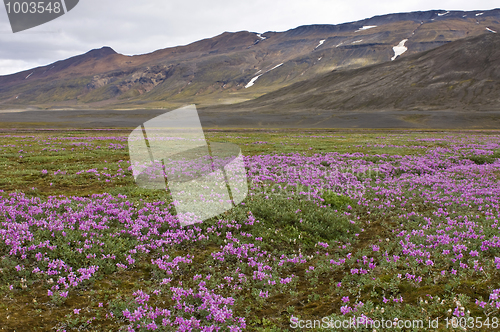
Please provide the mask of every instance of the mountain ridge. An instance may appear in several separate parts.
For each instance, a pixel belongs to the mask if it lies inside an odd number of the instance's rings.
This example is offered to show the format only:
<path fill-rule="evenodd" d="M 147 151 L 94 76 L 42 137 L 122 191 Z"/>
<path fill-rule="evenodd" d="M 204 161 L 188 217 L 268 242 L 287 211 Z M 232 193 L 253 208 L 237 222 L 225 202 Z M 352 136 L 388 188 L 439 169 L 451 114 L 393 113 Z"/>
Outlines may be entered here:
<path fill-rule="evenodd" d="M 301 112 L 306 113 L 320 111 L 338 112 L 355 111 L 379 111 L 429 110 L 486 111 L 497 110 L 500 103 L 500 35 L 492 33 L 454 41 L 438 48 L 416 54 L 390 62 L 382 63 L 346 71 L 335 71 L 316 78 L 302 81 L 264 95 L 256 99 L 235 105 L 212 107 L 212 110 L 224 111 L 230 109 L 235 112 L 248 111 L 264 113 L 278 109 L 285 109 L 289 112 Z"/>
<path fill-rule="evenodd" d="M 0 108 L 12 108 L 30 106 L 46 108 L 55 107 L 130 107 L 136 105 L 145 105 L 149 107 L 170 107 L 193 102 L 202 105 L 232 104 L 255 98 L 297 82 L 313 78 L 333 70 L 347 70 L 389 61 L 395 55 L 393 48 L 404 39 L 408 40 L 404 46 L 408 49 L 398 57 L 405 57 L 443 45 L 455 40 L 500 30 L 500 8 L 486 11 L 451 11 L 439 10 L 381 15 L 354 22 L 332 25 L 315 25 L 301 26 L 282 32 L 269 31 L 261 34 L 247 31 L 227 32 L 186 45 L 162 49 L 142 55 L 127 56 L 116 53 L 111 47 L 105 47 L 47 65 L 0 77 Z M 247 86 L 255 78 L 254 85 Z"/>

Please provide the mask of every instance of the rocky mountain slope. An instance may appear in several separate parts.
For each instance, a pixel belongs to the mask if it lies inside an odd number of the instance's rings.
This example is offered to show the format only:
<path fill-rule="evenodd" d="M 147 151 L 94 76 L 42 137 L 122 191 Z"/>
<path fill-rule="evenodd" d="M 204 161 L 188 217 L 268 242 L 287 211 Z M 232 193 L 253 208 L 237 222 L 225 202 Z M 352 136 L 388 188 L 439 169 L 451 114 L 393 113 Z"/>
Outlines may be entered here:
<path fill-rule="evenodd" d="M 107 47 L 41 67 L 6 76 L 0 76 L 0 108 L 17 108 L 29 106 L 47 107 L 98 108 L 160 107 L 173 107 L 193 102 L 203 106 L 235 103 L 253 99 L 296 83 L 316 78 L 327 80 L 323 75 L 335 71 L 335 75 L 342 71 L 355 69 L 364 70 L 375 64 L 400 62 L 420 52 L 428 51 L 457 40 L 472 36 L 493 35 L 500 30 L 500 9 L 473 12 L 439 10 L 385 15 L 354 22 L 337 25 L 317 25 L 303 26 L 283 32 L 254 33 L 245 31 L 233 33 L 226 32 L 218 36 L 183 46 L 163 49 L 147 54 L 135 56 L 123 56 Z M 377 106 L 377 100 L 368 98 L 360 104 L 364 107 Z M 459 94 L 469 82 L 458 83 L 452 92 Z M 418 97 L 400 101 L 398 108 L 406 103 L 410 107 Z M 424 83 L 411 78 L 414 87 L 424 87 Z M 346 100 L 343 105 L 347 108 L 359 107 Z M 374 83 L 367 80 L 365 86 Z M 484 90 L 490 86 L 485 83 Z"/>
<path fill-rule="evenodd" d="M 492 33 L 455 41 L 435 49 L 383 63 L 352 70 L 335 70 L 319 77 L 296 83 L 253 100 L 228 107 L 218 107 L 218 109 L 249 110 L 264 112 L 280 109 L 304 112 L 322 110 L 334 112 L 350 111 L 405 110 L 444 110 L 497 111 L 500 104 L 500 34 Z"/>

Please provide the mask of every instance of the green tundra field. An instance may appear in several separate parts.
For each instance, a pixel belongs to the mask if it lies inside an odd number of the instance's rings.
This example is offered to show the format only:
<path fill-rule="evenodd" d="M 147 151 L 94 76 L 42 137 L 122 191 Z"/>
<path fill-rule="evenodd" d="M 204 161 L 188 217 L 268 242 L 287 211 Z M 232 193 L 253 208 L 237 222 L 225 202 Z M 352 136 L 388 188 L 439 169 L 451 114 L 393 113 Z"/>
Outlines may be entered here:
<path fill-rule="evenodd" d="M 343 331 L 485 331 L 499 330 L 500 296 L 500 131 L 338 130 L 205 130 L 207 141 L 234 143 L 241 148 L 248 180 L 249 194 L 237 207 L 203 222 L 181 227 L 168 191 L 141 189 L 136 185 L 131 169 L 126 130 L 9 130 L 0 133 L 0 331 Z"/>

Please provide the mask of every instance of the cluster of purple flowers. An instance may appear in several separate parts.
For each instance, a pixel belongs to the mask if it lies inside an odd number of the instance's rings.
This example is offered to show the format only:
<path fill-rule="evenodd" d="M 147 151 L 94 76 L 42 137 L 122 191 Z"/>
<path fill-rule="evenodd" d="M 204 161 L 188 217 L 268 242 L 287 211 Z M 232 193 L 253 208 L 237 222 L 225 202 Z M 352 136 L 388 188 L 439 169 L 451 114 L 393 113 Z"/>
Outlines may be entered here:
<path fill-rule="evenodd" d="M 307 278 L 323 271 L 344 269 L 346 278 L 376 280 L 379 274 L 373 272 L 378 270 L 399 280 L 419 285 L 443 278 L 466 280 L 471 277 L 479 279 L 500 269 L 500 258 L 496 257 L 500 242 L 500 186 L 498 179 L 500 164 L 498 160 L 482 164 L 472 161 L 470 156 L 491 156 L 500 146 L 498 137 L 473 135 L 468 138 L 451 136 L 444 139 L 420 138 L 408 139 L 406 144 L 366 144 L 362 147 L 418 150 L 416 154 L 402 155 L 355 153 L 290 154 L 246 156 L 245 163 L 251 185 L 250 200 L 259 195 L 272 199 L 272 195 L 301 195 L 319 203 L 317 208 L 324 208 L 322 193 L 329 190 L 349 196 L 353 202 L 346 211 L 340 212 L 352 222 L 368 230 L 376 221 L 385 220 L 393 226 L 387 239 L 372 239 L 361 254 L 350 252 L 350 243 L 318 242 L 316 254 L 298 252 L 294 255 L 274 254 L 263 249 L 263 237 L 252 234 L 252 228 L 260 223 L 249 210 L 245 220 L 226 220 L 222 218 L 212 226 L 204 229 L 198 225 L 182 228 L 178 220 L 169 210 L 172 206 L 162 201 L 150 203 L 130 199 L 123 195 L 100 194 L 89 197 L 49 197 L 45 199 L 30 197 L 18 192 L 0 194 L 0 241 L 6 248 L 6 255 L 17 263 L 10 271 L 16 278 L 27 277 L 44 281 L 49 297 L 70 297 L 73 289 L 102 273 L 110 266 L 132 271 L 139 260 L 148 256 L 147 264 L 164 277 L 153 293 L 137 290 L 133 293 L 134 301 L 122 314 L 130 324 L 129 329 L 158 329 L 162 326 L 209 331 L 222 327 L 237 331 L 245 328 L 245 318 L 234 316 L 235 297 L 222 295 L 224 291 L 241 294 L 250 288 L 255 288 L 254 295 L 265 301 L 301 278 L 291 273 L 292 268 L 303 268 Z M 167 287 L 186 267 L 196 264 L 194 255 L 173 253 L 170 248 L 180 245 L 194 246 L 218 237 L 225 243 L 208 255 L 207 263 L 216 266 L 233 263 L 237 266 L 232 270 L 213 270 L 220 283 L 215 284 L 209 275 L 195 274 L 186 286 Z M 115 140 L 120 143 L 109 143 L 111 149 L 124 149 L 125 137 L 52 137 L 35 142 L 32 136 L 18 136 L 26 142 L 36 144 L 53 153 L 66 148 L 98 148 L 90 142 Z M 75 174 L 109 179 L 125 177 L 129 166 L 120 161 L 116 166 L 100 171 L 95 168 L 80 171 Z M 340 311 L 343 315 L 361 315 L 365 305 L 342 293 Z M 487 302 L 477 298 L 475 306 L 485 309 L 500 309 L 500 289 L 493 289 Z M 381 302 L 391 306 L 404 302 L 403 296 L 397 292 L 379 297 Z M 174 304 L 166 308 L 159 307 L 155 301 L 159 295 L 170 297 Z M 16 153 L 26 155 L 28 149 L 22 145 L 4 144 L 3 149 L 16 149 Z M 70 176 L 66 170 L 43 171 L 42 176 Z M 75 259 L 63 259 L 60 250 L 69 250 Z M 336 280 L 341 293 L 349 283 Z M 448 143 L 448 147 L 425 145 L 444 141 Z M 118 243 L 124 247 L 119 250 L 109 245 Z M 455 315 L 463 315 L 465 311 L 457 308 Z"/>

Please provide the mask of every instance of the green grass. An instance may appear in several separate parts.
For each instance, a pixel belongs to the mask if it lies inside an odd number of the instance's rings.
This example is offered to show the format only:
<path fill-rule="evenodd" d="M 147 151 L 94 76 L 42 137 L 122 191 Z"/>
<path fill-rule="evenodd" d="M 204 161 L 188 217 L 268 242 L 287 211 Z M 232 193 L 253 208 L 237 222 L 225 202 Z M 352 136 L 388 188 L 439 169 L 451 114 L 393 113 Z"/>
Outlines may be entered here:
<path fill-rule="evenodd" d="M 151 202 L 163 201 L 168 204 L 171 200 L 165 191 L 140 189 L 135 184 L 126 163 L 128 156 L 127 149 L 109 149 L 110 143 L 118 143 L 105 135 L 126 136 L 129 132 L 89 132 L 75 131 L 15 133 L 15 137 L 0 137 L 0 186 L 6 193 L 23 191 L 28 197 L 75 196 L 109 193 L 115 196 L 125 195 L 139 207 Z M 349 284 L 349 292 L 373 308 L 374 316 L 382 317 L 380 297 L 391 292 L 402 294 L 407 301 L 404 305 L 394 307 L 385 316 L 420 316 L 422 309 L 439 314 L 439 302 L 420 303 L 419 299 L 430 293 L 451 302 L 454 294 L 461 294 L 471 299 L 478 294 L 487 294 L 488 287 L 498 284 L 499 276 L 492 276 L 490 281 L 472 279 L 467 282 L 456 280 L 441 284 L 439 280 L 432 286 L 419 287 L 411 283 L 398 281 L 396 264 L 393 269 L 377 272 L 374 277 L 352 277 L 343 269 L 331 269 L 319 260 L 291 268 L 272 266 L 284 275 L 294 274 L 300 276 L 300 281 L 281 289 L 282 293 L 262 301 L 253 293 L 266 284 L 258 284 L 252 289 L 233 294 L 236 298 L 235 314 L 246 317 L 249 331 L 286 331 L 291 315 L 305 319 L 339 314 L 343 295 L 335 286 L 340 282 Z M 319 208 L 319 203 L 299 195 L 271 195 L 257 194 L 247 197 L 244 204 L 200 225 L 203 230 L 218 226 L 220 220 L 245 220 L 250 212 L 260 222 L 252 226 L 244 226 L 239 230 L 262 238 L 261 249 L 276 255 L 312 254 L 320 249 L 315 246 L 319 242 L 330 243 L 329 258 L 336 259 L 350 253 L 357 257 L 383 255 L 372 251 L 371 245 L 387 241 L 387 251 L 391 248 L 394 229 L 400 227 L 393 221 L 398 211 L 388 211 L 387 215 L 367 214 L 367 209 L 346 196 L 325 190 L 321 196 L 328 208 Z M 27 289 L 21 288 L 18 277 L 2 271 L 12 271 L 18 263 L 6 255 L 7 246 L 0 245 L 0 289 L 5 295 L 0 300 L 0 326 L 21 331 L 28 325 L 32 331 L 48 331 L 55 326 L 68 331 L 117 331 L 124 322 L 105 317 L 110 311 L 119 319 L 123 309 L 130 307 L 131 293 L 138 289 L 146 289 L 166 276 L 163 270 L 152 268 L 150 262 L 157 254 L 141 254 L 133 270 L 123 270 L 111 264 L 102 266 L 103 274 L 77 288 L 66 301 L 54 302 L 47 297 L 45 284 L 29 279 Z M 205 133 L 209 141 L 234 143 L 240 146 L 244 155 L 300 153 L 310 155 L 327 152 L 360 153 L 357 158 L 373 164 L 392 156 L 419 155 L 434 147 L 447 148 L 451 143 L 443 139 L 451 135 L 457 140 L 470 137 L 471 132 L 333 131 L 319 130 L 261 131 L 257 130 L 223 131 L 212 130 Z M 194 254 L 194 264 L 185 266 L 173 276 L 176 281 L 190 282 L 195 274 L 226 275 L 238 267 L 244 270 L 245 266 L 232 261 L 218 262 L 211 257 L 224 243 L 224 237 L 213 236 L 197 245 L 174 245 L 167 250 L 171 256 Z M 87 258 L 73 249 L 71 243 L 84 240 L 79 232 L 68 232 L 65 237 L 54 237 L 48 231 L 33 231 L 38 240 L 49 240 L 59 248 L 55 257 L 75 265 L 83 264 Z M 122 255 L 138 243 L 132 236 L 106 238 L 104 246 L 108 252 Z M 106 182 L 89 173 L 75 175 L 78 171 L 95 169 L 101 173 L 115 173 L 120 166 L 125 176 Z M 493 163 L 499 154 L 489 155 L 463 156 L 477 164 Z M 81 138 L 58 145 L 48 138 L 69 136 Z M 432 213 L 432 209 L 415 200 L 415 211 Z M 230 223 L 219 228 L 219 233 L 236 232 Z M 360 224 L 349 223 L 349 215 L 360 216 Z M 85 308 L 84 315 L 73 315 L 74 308 Z M 306 273 L 310 264 L 317 264 L 314 273 Z M 109 232 L 115 232 L 121 229 L 119 224 L 110 227 Z M 105 138 L 97 141 L 85 141 L 90 136 Z M 9 284 L 17 285 L 14 293 L 7 290 Z M 106 310 L 98 306 L 99 302 L 109 303 Z M 87 324 L 89 317 L 96 317 L 95 323 Z M 72 142 L 89 143 L 81 146 L 71 145 Z M 67 175 L 52 175 L 59 169 Z M 210 286 L 225 282 L 218 278 Z M 47 139 L 50 145 L 37 145 Z M 255 243 L 252 238 L 241 242 Z M 424 142 L 417 139 L 438 139 Z M 371 198 L 379 197 L 374 193 L 369 193 Z"/>

